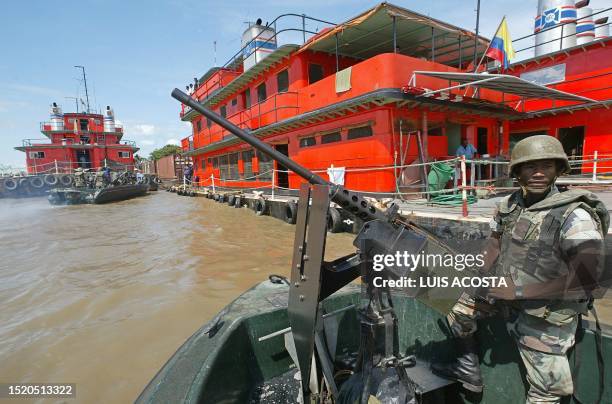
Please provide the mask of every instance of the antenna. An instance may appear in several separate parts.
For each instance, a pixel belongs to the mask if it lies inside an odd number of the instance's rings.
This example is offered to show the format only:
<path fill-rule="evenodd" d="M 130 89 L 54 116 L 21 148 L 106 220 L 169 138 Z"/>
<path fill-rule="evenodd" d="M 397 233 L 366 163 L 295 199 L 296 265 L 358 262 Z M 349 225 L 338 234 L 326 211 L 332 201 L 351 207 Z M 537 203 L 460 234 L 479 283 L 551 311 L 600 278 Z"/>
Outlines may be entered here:
<path fill-rule="evenodd" d="M 475 73 L 477 69 L 476 62 L 477 64 L 478 44 L 479 27 L 480 7 L 480 0 L 477 0 L 476 19 L 475 35 L 474 44 L 474 52 L 473 59 L 474 71 Z M 495 32 L 494 35 L 496 34 Z"/>
<path fill-rule="evenodd" d="M 217 49 L 216 44 L 217 46 L 217 41 L 215 40 L 213 41 L 214 51 L 214 65 L 212 66 L 217 66 Z"/>
<path fill-rule="evenodd" d="M 85 88 L 87 104 L 87 111 L 88 115 L 90 113 L 89 100 L 88 95 L 88 91 L 86 79 L 85 67 L 83 66 L 77 65 L 73 66 L 76 68 L 80 68 L 82 71 Z"/>
<path fill-rule="evenodd" d="M 79 111 L 79 109 L 78 98 L 76 97 L 63 97 L 66 99 L 71 99 L 75 101 L 76 111 L 77 114 Z"/>

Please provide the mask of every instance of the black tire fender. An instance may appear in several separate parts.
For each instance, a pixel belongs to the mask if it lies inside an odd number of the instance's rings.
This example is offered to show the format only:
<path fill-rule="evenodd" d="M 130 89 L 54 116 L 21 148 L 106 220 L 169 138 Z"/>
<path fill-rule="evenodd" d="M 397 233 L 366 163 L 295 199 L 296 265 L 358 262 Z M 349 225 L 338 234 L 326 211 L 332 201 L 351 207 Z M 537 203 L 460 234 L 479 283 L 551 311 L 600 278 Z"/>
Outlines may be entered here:
<path fill-rule="evenodd" d="M 256 203 L 255 207 L 255 211 L 256 215 L 260 216 L 262 215 L 266 215 L 267 208 L 267 204 L 265 199 L 263 198 L 259 198 Z"/>
<path fill-rule="evenodd" d="M 240 196 L 236 196 L 235 198 L 234 205 L 235 208 L 241 208 L 242 206 L 242 198 Z"/>
<path fill-rule="evenodd" d="M 328 212 L 327 223 L 327 230 L 332 233 L 340 233 L 343 229 L 343 224 L 341 215 L 339 211 L 335 207 L 330 207 Z"/>
<path fill-rule="evenodd" d="M 9 191 L 14 191 L 18 188 L 19 184 L 16 180 L 12 178 L 9 178 L 4 181 L 4 188 Z"/>
<path fill-rule="evenodd" d="M 61 185 L 65 186 L 69 186 L 72 184 L 73 180 L 72 176 L 66 174 L 59 177 L 59 182 L 60 180 Z"/>
<path fill-rule="evenodd" d="M 296 223 L 297 215 L 297 204 L 293 201 L 288 201 L 285 208 L 285 221 L 290 224 L 294 224 Z"/>
<path fill-rule="evenodd" d="M 227 203 L 229 206 L 233 206 L 235 201 L 235 195 L 229 195 L 227 199 Z"/>
<path fill-rule="evenodd" d="M 45 184 L 42 178 L 37 176 L 36 176 L 29 178 L 29 183 L 33 188 L 38 189 L 43 188 Z"/>
<path fill-rule="evenodd" d="M 50 174 L 48 174 L 44 176 L 44 183 L 50 186 L 54 186 L 58 184 L 59 182 L 59 180 L 57 176 Z"/>

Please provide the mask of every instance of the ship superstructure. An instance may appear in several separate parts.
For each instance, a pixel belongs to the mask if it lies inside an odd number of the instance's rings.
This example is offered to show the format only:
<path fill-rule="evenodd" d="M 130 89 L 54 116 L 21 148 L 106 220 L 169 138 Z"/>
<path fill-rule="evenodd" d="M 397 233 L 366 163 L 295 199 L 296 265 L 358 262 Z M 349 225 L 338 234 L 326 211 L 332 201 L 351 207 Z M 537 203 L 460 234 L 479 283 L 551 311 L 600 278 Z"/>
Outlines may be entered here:
<path fill-rule="evenodd" d="M 341 24 L 331 24 L 316 33 L 302 30 L 304 42 L 300 45 L 280 44 L 274 28 L 283 16 L 264 26 L 259 20 L 245 31 L 242 50 L 222 67 L 214 67 L 187 87 L 193 97 L 239 126 L 247 129 L 299 163 L 351 189 L 364 192 L 389 193 L 403 191 L 422 176 L 418 162 L 452 159 L 463 137 L 478 148 L 478 155 L 494 163 L 507 160 L 514 143 L 525 136 L 544 133 L 561 138 L 568 153 L 584 163 L 576 167 L 577 172 L 584 173 L 594 169 L 587 157 L 595 153 L 612 155 L 612 112 L 608 109 L 612 92 L 607 84 L 612 70 L 612 42 L 602 28 L 599 36 L 567 41 L 565 37 L 585 32 L 579 25 L 594 12 L 579 20 L 576 4 L 572 8 L 562 2 L 540 1 L 534 35 L 536 46 L 527 46 L 517 52 L 535 52 L 538 56 L 513 64 L 504 72 L 493 64 L 479 63 L 490 41 L 469 31 L 388 3 L 383 3 Z M 192 123 L 193 133 L 182 141 L 183 151 L 194 159 L 194 178 L 199 185 L 237 188 L 291 190 L 299 188 L 300 179 L 184 105 L 180 119 Z M 479 171 L 484 178 L 503 177 L 502 168 Z M 301 28 L 309 17 L 302 16 Z M 557 29 L 559 37 L 550 36 Z"/>
<path fill-rule="evenodd" d="M 113 109 L 108 105 L 103 114 L 85 112 L 69 113 L 63 113 L 61 108 L 55 101 L 50 107 L 50 121 L 40 122 L 40 131 L 47 139 L 24 139 L 21 146 L 14 148 L 26 153 L 27 174 L 54 173 L 72 173 L 76 168 L 91 169 L 96 169 L 100 167 L 109 167 L 120 170 L 134 170 L 134 155 L 139 149 L 133 141 L 123 139 L 123 127 L 115 121 Z"/>

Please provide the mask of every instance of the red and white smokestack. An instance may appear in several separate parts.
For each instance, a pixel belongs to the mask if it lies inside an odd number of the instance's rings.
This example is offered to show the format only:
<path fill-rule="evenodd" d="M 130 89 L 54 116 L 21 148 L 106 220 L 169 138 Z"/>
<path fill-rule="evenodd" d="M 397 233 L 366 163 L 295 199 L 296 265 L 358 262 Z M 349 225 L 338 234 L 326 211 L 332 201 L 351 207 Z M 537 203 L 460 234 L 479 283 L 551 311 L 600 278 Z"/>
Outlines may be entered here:
<path fill-rule="evenodd" d="M 107 106 L 105 111 L 104 122 L 104 132 L 108 132 L 112 133 L 116 131 L 116 127 L 114 117 L 114 112 L 111 108 L 110 106 Z"/>

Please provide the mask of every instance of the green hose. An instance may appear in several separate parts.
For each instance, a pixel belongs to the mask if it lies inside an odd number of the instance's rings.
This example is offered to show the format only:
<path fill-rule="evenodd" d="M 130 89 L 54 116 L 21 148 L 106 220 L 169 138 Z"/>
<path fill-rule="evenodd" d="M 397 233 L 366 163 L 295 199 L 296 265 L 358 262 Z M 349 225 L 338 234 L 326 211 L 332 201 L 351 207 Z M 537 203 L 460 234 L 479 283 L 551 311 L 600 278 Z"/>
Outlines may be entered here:
<path fill-rule="evenodd" d="M 443 195 L 435 196 L 431 198 L 431 203 L 448 206 L 455 206 L 462 205 L 463 201 L 461 194 L 455 194 L 451 195 Z M 467 203 L 470 204 L 477 202 L 477 197 L 473 195 L 467 195 Z"/>

